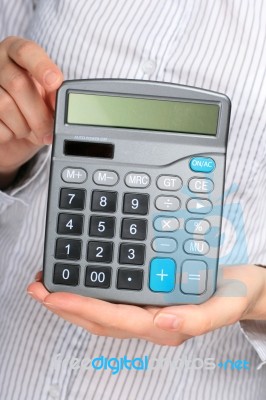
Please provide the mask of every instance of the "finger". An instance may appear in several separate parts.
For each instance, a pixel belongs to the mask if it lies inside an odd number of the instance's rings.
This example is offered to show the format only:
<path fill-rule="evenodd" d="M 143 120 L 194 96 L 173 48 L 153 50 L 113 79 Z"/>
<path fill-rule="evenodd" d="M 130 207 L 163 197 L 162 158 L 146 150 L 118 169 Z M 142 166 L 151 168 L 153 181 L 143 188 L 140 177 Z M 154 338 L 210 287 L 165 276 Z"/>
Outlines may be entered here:
<path fill-rule="evenodd" d="M 8 127 L 11 132 L 13 132 L 16 137 L 20 139 L 29 136 L 30 132 L 30 128 L 15 102 L 9 94 L 5 90 L 0 87 L 0 120 Z M 14 136 L 12 135 L 10 139 Z"/>
<path fill-rule="evenodd" d="M 0 121 L 0 144 L 4 144 L 10 141 L 14 137 L 13 133 L 4 123 Z"/>
<path fill-rule="evenodd" d="M 45 89 L 47 91 L 55 91 L 61 84 L 63 80 L 63 75 L 59 68 L 55 65 L 42 48 L 34 42 L 20 38 L 12 37 L 8 39 L 8 56 L 18 65 L 29 72 Z"/>
<path fill-rule="evenodd" d="M 35 137 L 36 144 L 42 144 L 45 136 L 50 135 L 53 129 L 53 118 L 50 110 L 43 99 L 32 80 L 24 71 L 13 63 L 9 63 L 2 68 L 0 79 L 0 85 L 13 99 L 17 105 L 20 111 L 23 115 Z"/>
<path fill-rule="evenodd" d="M 222 327 L 230 325 L 240 320 L 248 306 L 249 300 L 244 282 L 237 278 L 242 276 L 236 269 L 235 279 L 221 279 L 220 280 L 218 289 L 214 296 L 204 303 L 199 305 L 184 305 L 167 307 L 160 311 L 155 315 L 154 322 L 155 326 L 166 330 L 180 332 L 194 336 L 198 336 Z M 231 278 L 235 276 L 231 274 Z"/>

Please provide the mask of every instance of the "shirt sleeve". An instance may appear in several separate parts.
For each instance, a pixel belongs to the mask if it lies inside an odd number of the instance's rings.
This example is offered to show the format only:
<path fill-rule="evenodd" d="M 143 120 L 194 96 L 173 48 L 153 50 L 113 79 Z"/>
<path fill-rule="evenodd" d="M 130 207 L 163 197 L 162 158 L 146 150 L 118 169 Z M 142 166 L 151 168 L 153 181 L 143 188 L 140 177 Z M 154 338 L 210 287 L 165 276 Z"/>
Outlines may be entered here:
<path fill-rule="evenodd" d="M 258 320 L 247 320 L 245 321 L 241 321 L 240 324 L 240 328 L 245 337 L 249 342 L 255 350 L 259 356 L 261 360 L 261 364 L 257 365 L 257 369 L 261 369 L 263 365 L 266 365 L 266 321 Z"/>
<path fill-rule="evenodd" d="M 30 205 L 31 195 L 29 187 L 32 182 L 38 182 L 39 179 L 45 179 L 47 175 L 41 174 L 44 169 L 49 169 L 50 158 L 51 150 L 51 146 L 46 146 L 41 150 L 25 165 L 24 170 L 20 177 L 15 180 L 14 184 L 4 191 L 0 191 L 0 215 L 9 207 L 13 205 L 17 202 L 21 202 L 26 206 Z"/>

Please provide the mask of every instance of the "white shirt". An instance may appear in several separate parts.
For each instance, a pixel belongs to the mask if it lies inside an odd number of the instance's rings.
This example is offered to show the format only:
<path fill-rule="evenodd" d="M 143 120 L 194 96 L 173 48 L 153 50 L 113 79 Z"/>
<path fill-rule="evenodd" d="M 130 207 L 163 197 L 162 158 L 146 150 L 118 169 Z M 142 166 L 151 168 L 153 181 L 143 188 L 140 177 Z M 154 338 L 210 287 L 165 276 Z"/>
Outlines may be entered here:
<path fill-rule="evenodd" d="M 266 3 L 262 0 L 213 0 L 101 0 L 38 0 L 35 11 L 31 0 L 1 0 L 0 17 L 0 37 L 18 34 L 31 38 L 40 44 L 63 70 L 65 78 L 125 78 L 167 81 L 210 89 L 227 94 L 232 100 L 231 126 L 228 147 L 223 232 L 224 238 L 220 262 L 225 264 L 248 263 L 266 264 L 266 133 L 266 65 Z M 45 148 L 32 162 L 24 179 L 16 186 L 0 194 L 0 399 L 10 400 L 79 399 L 204 399 L 264 399 L 266 390 L 265 367 L 257 371 L 256 366 L 266 359 L 266 323 L 255 321 L 242 322 L 190 340 L 178 347 L 158 346 L 138 339 L 125 340 L 97 337 L 60 319 L 28 297 L 25 290 L 27 285 L 42 266 L 43 242 L 49 166 L 49 153 Z M 115 375 L 108 371 L 72 369 L 66 364 L 55 364 L 55 359 L 60 354 L 62 359 L 105 357 L 149 357 L 151 361 L 157 359 L 186 360 L 213 358 L 217 364 L 228 359 L 249 361 L 250 370 L 225 370 L 216 366 L 214 370 L 164 367 L 160 370 L 148 371 L 124 370 Z"/>

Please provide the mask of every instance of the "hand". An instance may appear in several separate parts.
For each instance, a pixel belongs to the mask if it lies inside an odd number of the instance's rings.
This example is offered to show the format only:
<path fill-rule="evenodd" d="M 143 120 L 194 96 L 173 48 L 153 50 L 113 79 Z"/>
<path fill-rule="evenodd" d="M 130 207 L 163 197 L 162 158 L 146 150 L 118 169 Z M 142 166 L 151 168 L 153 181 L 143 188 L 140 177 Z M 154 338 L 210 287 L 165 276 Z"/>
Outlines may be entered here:
<path fill-rule="evenodd" d="M 49 58 L 43 49 L 34 42 L 17 37 L 9 37 L 0 43 L 0 186 L 4 186 L 3 180 L 15 175 L 20 166 L 30 159 L 43 145 L 52 143 L 53 116 L 53 112 L 55 104 L 55 94 L 63 80 L 63 76 L 60 70 Z"/>
<path fill-rule="evenodd" d="M 266 320 L 266 269 L 251 265 L 225 267 L 220 270 L 217 290 L 214 296 L 204 303 L 199 305 L 183 305 L 160 308 L 156 307 L 142 307 L 110 303 L 69 293 L 49 293 L 41 283 L 41 272 L 37 276 L 37 282 L 30 284 L 27 292 L 51 311 L 68 321 L 84 328 L 93 334 L 121 338 L 141 338 L 162 345 L 177 346 L 193 336 L 198 336 L 245 319 L 257 319 Z"/>

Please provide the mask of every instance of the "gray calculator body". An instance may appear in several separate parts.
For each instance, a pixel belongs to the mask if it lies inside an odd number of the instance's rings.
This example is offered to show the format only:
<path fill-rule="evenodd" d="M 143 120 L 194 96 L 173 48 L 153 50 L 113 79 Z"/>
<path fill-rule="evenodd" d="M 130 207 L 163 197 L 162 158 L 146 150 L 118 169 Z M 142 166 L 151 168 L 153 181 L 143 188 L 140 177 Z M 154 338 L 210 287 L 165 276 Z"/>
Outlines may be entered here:
<path fill-rule="evenodd" d="M 47 212 L 43 281 L 48 291 L 68 291 L 113 302 L 147 305 L 197 304 L 206 301 L 215 292 L 217 276 L 221 229 L 226 151 L 230 112 L 230 101 L 225 95 L 195 88 L 172 84 L 146 81 L 104 80 L 65 81 L 58 91 Z M 176 109 L 180 117 L 176 122 L 176 129 L 169 121 L 169 116 Z M 105 106 L 110 108 L 109 115 L 103 117 Z M 103 107 L 98 116 L 98 103 Z M 205 125 L 204 118 L 212 122 Z"/>

